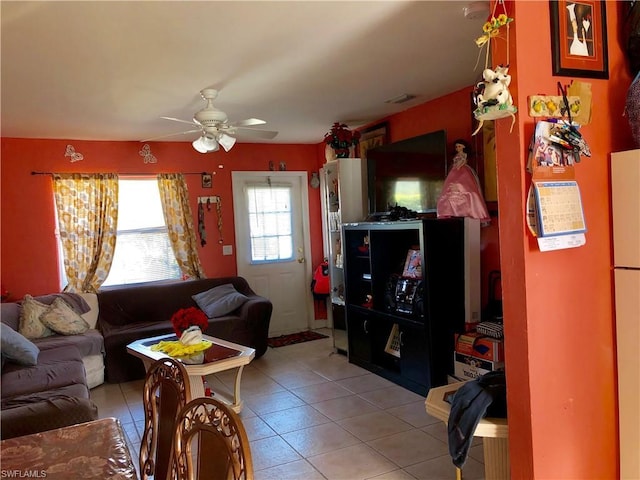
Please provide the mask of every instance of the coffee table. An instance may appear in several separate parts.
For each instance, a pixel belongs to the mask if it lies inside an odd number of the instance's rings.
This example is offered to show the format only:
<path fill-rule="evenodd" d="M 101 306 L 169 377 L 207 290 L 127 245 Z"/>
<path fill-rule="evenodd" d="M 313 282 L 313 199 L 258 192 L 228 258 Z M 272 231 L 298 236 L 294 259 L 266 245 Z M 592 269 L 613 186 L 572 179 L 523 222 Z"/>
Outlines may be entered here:
<path fill-rule="evenodd" d="M 214 393 L 215 397 L 227 403 L 237 413 L 241 412 L 243 404 L 240 395 L 240 385 L 243 368 L 252 361 L 255 356 L 255 349 L 205 335 L 203 335 L 203 339 L 212 342 L 212 347 L 205 351 L 201 363 L 193 364 L 182 361 L 189 376 L 191 396 L 192 399 L 206 396 L 205 392 L 202 377 L 212 374 L 236 368 L 233 393 L 216 389 Z M 168 334 L 134 341 L 127 346 L 127 351 L 142 360 L 147 371 L 155 361 L 170 357 L 166 353 L 151 350 L 152 346 L 163 340 L 177 340 L 176 334 Z"/>

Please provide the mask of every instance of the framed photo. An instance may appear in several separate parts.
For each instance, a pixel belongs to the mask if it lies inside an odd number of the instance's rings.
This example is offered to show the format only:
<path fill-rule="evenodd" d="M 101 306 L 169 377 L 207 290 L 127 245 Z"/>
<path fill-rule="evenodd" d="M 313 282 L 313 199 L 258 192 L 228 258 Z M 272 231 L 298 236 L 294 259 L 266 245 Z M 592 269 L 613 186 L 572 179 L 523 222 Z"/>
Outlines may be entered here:
<path fill-rule="evenodd" d="M 410 249 L 407 254 L 407 255 L 402 275 L 405 278 L 422 279 L 422 258 L 420 250 L 416 249 Z"/>
<path fill-rule="evenodd" d="M 201 177 L 202 188 L 212 188 L 212 175 L 207 173 L 203 173 L 202 172 Z"/>
<path fill-rule="evenodd" d="M 358 147 L 359 150 L 358 155 L 364 161 L 367 159 L 366 154 L 367 150 L 389 143 L 389 134 L 387 121 L 382 123 L 377 124 L 364 130 L 361 136 Z"/>
<path fill-rule="evenodd" d="M 568 1 L 564 0 L 550 0 L 552 58 L 553 62 L 553 75 L 605 79 L 609 79 L 607 44 L 606 15 L 605 1 L 591 0 Z"/>

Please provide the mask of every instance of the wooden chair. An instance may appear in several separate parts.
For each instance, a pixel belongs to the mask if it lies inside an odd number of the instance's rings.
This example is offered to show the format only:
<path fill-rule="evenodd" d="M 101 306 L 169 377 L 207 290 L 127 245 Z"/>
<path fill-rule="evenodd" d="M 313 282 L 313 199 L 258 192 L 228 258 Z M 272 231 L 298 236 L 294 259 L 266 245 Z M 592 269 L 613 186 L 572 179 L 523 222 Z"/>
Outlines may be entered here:
<path fill-rule="evenodd" d="M 182 409 L 177 420 L 174 441 L 174 465 L 172 469 L 172 478 L 179 480 L 253 480 L 253 467 L 248 437 L 239 416 L 225 404 L 215 399 L 205 397 L 192 400 Z"/>
<path fill-rule="evenodd" d="M 173 448 L 173 436 L 175 429 L 175 422 L 178 414 L 191 398 L 189 377 L 183 365 L 170 357 L 154 362 L 147 372 L 143 392 L 143 404 L 145 415 L 145 427 L 141 442 L 139 457 L 141 479 L 147 479 L 166 480 L 172 464 Z"/>

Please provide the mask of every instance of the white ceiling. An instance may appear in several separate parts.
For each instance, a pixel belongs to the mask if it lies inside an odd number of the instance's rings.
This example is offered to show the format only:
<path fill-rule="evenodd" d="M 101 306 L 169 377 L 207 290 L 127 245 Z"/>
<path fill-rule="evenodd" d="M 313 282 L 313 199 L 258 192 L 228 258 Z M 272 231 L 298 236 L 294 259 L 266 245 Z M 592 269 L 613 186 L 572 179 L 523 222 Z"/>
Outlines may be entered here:
<path fill-rule="evenodd" d="M 476 19 L 465 18 L 466 1 L 395 1 L 126 1 L 19 2 L 1 1 L 1 136 L 6 137 L 108 140 L 139 140 L 188 130 L 190 126 L 161 119 L 161 115 L 189 120 L 205 104 L 198 91 L 211 86 L 221 91 L 213 105 L 227 113 L 231 122 L 255 116 L 266 121 L 265 129 L 280 131 L 270 143 L 319 143 L 333 122 L 341 121 L 357 127 L 476 83 L 482 68 L 474 69 L 480 51 L 473 40 L 480 35 L 487 12 Z M 398 106 L 384 101 L 406 93 L 418 97 Z M 167 137 L 166 141 L 192 141 L 197 134 Z"/>

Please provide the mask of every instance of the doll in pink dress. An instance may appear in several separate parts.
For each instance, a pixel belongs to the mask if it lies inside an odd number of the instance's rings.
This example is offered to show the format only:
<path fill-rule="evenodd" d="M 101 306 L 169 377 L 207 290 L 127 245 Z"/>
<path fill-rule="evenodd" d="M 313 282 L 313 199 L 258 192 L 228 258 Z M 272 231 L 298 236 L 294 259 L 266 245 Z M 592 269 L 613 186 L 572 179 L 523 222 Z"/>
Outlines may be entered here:
<path fill-rule="evenodd" d="M 442 192 L 437 202 L 437 218 L 458 217 L 469 217 L 478 219 L 484 224 L 490 222 L 489 214 L 480 187 L 479 181 L 476 173 L 467 163 L 467 143 L 463 140 L 456 140 L 454 143 L 456 151 L 451 169 L 444 183 Z"/>

